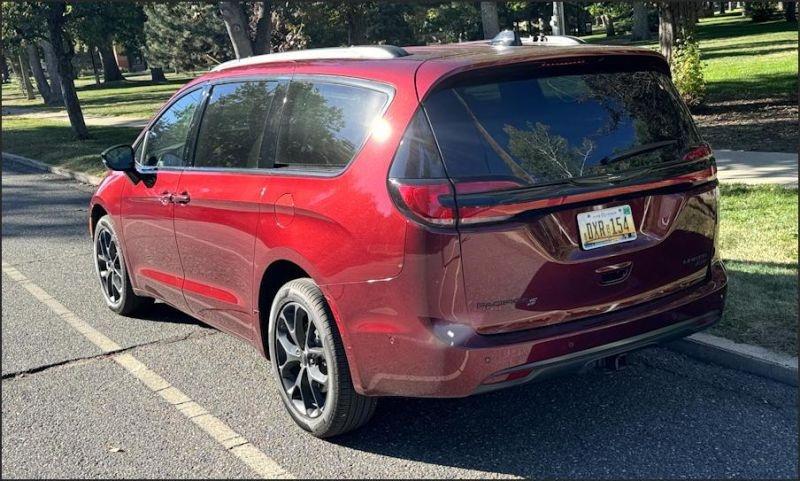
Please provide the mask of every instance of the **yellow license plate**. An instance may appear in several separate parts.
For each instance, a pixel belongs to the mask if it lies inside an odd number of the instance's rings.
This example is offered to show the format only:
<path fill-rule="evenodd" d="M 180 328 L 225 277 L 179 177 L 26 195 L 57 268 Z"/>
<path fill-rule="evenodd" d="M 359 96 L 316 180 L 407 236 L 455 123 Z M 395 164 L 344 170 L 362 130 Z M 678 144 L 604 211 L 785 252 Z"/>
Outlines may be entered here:
<path fill-rule="evenodd" d="M 636 240 L 636 230 L 630 206 L 623 205 L 615 207 L 581 213 L 577 215 L 577 220 L 583 249 L 588 250 L 605 246 Z"/>

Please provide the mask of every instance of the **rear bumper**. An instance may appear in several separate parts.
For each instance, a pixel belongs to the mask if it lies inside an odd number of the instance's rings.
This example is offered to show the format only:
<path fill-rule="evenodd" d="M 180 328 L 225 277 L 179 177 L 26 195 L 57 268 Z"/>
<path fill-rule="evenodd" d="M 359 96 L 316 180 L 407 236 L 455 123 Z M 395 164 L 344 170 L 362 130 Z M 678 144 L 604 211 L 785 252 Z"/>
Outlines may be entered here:
<path fill-rule="evenodd" d="M 725 301 L 727 278 L 722 263 L 715 263 L 703 283 L 640 305 L 566 323 L 522 331 L 490 335 L 479 334 L 463 324 L 421 317 L 405 316 L 401 323 L 394 315 L 391 322 L 356 320 L 349 323 L 345 340 L 356 390 L 369 396 L 463 397 L 545 378 L 568 371 L 583 369 L 596 360 L 682 337 L 709 327 L 720 319 Z"/>
<path fill-rule="evenodd" d="M 713 311 L 706 314 L 637 335 L 606 344 L 552 358 L 532 362 L 521 366 L 517 366 L 497 373 L 475 389 L 475 393 L 487 392 L 533 381 L 540 380 L 569 372 L 585 370 L 599 360 L 606 357 L 613 356 L 676 339 L 681 338 L 708 327 L 718 321 L 721 315 L 721 311 Z"/>

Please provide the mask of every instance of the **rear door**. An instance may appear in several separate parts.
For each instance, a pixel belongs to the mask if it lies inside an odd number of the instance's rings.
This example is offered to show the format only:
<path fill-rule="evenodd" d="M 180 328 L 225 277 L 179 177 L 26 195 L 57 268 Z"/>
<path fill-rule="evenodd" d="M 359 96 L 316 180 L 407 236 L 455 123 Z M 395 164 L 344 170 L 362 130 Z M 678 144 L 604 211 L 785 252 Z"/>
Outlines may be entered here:
<path fill-rule="evenodd" d="M 255 301 L 253 297 L 253 255 L 262 199 L 269 188 L 269 177 L 261 168 L 265 159 L 273 156 L 275 144 L 274 128 L 278 110 L 272 107 L 282 105 L 287 80 L 262 79 L 220 83 L 212 86 L 198 129 L 193 165 L 185 170 L 176 189 L 174 216 L 176 238 L 185 277 L 183 291 L 189 307 L 198 317 L 211 324 L 248 339 L 253 337 Z"/>
<path fill-rule="evenodd" d="M 455 192 L 465 288 L 470 315 L 480 332 L 492 333 L 552 324 L 619 309 L 667 294 L 702 280 L 713 257 L 716 207 L 713 161 L 662 65 L 636 65 L 635 58 L 620 61 L 570 62 L 563 66 L 524 65 L 464 75 L 428 96 L 423 103 Z"/>

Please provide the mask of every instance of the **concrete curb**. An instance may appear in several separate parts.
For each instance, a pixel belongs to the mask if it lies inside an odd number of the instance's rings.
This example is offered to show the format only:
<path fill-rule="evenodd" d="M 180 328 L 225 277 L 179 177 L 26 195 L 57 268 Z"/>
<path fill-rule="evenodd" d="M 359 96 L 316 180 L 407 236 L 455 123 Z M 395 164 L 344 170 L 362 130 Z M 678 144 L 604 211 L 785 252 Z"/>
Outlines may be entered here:
<path fill-rule="evenodd" d="M 761 376 L 789 385 L 798 386 L 798 358 L 792 356 L 774 352 L 759 346 L 737 343 L 727 339 L 704 333 L 696 333 L 686 338 L 666 344 L 668 348 L 705 362 L 711 363 Z"/>
<path fill-rule="evenodd" d="M 47 164 L 43 162 L 18 155 L 2 152 L 2 157 L 9 160 L 20 163 L 34 169 L 55 174 L 61 176 L 73 179 L 83 183 L 95 186 L 99 185 L 103 177 L 83 173 Z"/>

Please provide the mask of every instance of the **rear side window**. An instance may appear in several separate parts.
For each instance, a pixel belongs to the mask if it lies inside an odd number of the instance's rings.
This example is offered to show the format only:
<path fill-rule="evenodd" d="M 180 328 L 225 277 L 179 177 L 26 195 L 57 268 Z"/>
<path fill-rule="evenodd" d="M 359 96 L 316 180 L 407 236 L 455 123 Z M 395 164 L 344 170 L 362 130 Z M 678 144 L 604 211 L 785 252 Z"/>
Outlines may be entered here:
<path fill-rule="evenodd" d="M 363 87 L 324 82 L 292 81 L 282 117 L 274 167 L 302 167 L 338 170 L 344 167 L 357 153 L 370 131 L 372 124 L 381 113 L 388 99 L 387 93 Z"/>
<path fill-rule="evenodd" d="M 503 78 L 458 84 L 432 94 L 424 103 L 448 173 L 454 179 L 503 179 L 523 186 L 559 182 L 572 178 L 596 176 L 651 166 L 659 163 L 680 160 L 689 149 L 700 142 L 690 116 L 680 101 L 669 78 L 663 72 L 649 71 L 600 72 L 570 75 Z"/>
<path fill-rule="evenodd" d="M 259 167 L 262 148 L 267 148 L 274 140 L 268 130 L 269 113 L 275 94 L 278 81 L 248 81 L 214 85 L 200 125 L 194 161 L 195 167 L 254 168 Z"/>

